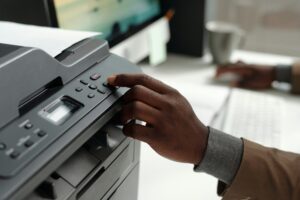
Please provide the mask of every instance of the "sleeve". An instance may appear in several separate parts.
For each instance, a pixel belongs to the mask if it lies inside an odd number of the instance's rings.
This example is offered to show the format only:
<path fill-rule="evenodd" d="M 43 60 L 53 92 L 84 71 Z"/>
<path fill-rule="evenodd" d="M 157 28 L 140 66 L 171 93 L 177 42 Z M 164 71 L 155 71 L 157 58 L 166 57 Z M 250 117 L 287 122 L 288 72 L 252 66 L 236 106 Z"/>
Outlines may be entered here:
<path fill-rule="evenodd" d="M 295 94 L 300 94 L 300 63 L 297 63 L 293 65 L 292 70 L 292 81 L 291 79 L 292 88 L 291 92 Z"/>
<path fill-rule="evenodd" d="M 220 182 L 218 188 L 218 192 L 222 195 L 224 200 L 241 199 L 270 199 L 274 200 L 285 199 L 289 199 L 293 200 L 300 199 L 300 155 L 277 150 L 278 149 L 267 148 L 252 142 L 244 140 L 244 151 L 242 161 L 239 169 L 231 185 L 227 187 L 225 183 Z"/>
<path fill-rule="evenodd" d="M 275 80 L 279 82 L 291 83 L 292 71 L 292 66 L 290 65 L 279 65 L 275 66 Z"/>
<path fill-rule="evenodd" d="M 228 184 L 232 181 L 234 177 L 237 172 L 241 162 L 243 151 L 243 143 L 241 139 L 224 133 L 215 129 L 209 127 L 209 132 L 208 143 L 206 151 L 202 162 L 194 167 L 194 171 L 199 172 L 204 172 L 209 174 Z"/>

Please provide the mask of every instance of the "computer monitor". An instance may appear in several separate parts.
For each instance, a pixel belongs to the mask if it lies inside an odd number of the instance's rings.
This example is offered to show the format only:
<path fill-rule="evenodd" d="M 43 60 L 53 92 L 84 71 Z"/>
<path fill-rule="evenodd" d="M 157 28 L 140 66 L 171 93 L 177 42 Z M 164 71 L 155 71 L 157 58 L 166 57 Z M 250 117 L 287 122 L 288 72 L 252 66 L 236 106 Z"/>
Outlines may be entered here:
<path fill-rule="evenodd" d="M 111 47 L 116 47 L 111 49 L 134 62 L 137 62 L 145 57 L 146 52 L 140 55 L 140 52 L 135 51 L 135 49 L 140 48 L 137 40 L 135 45 L 133 42 L 132 37 L 144 30 L 150 25 L 157 23 L 163 16 L 163 14 L 160 3 L 160 0 L 48 0 L 48 6 L 52 20 L 52 24 L 54 24 L 58 27 L 66 29 L 91 31 L 102 32 L 100 38 L 108 40 Z M 123 42 L 131 38 L 131 44 L 126 44 Z M 146 43 L 142 52 L 149 47 Z M 147 40 L 147 33 L 144 33 L 144 40 Z"/>
<path fill-rule="evenodd" d="M 111 46 L 113 46 L 123 40 L 127 37 L 135 33 L 156 20 L 162 16 L 159 0 L 93 0 L 49 0 L 50 14 L 54 17 L 52 21 L 56 21 L 57 26 L 66 29 L 84 30 L 102 32 L 102 36 L 100 37 L 108 40 Z"/>
<path fill-rule="evenodd" d="M 103 33 L 102 38 L 108 40 L 111 47 L 112 52 L 127 58 L 133 62 L 138 62 L 150 54 L 149 35 L 152 29 L 161 30 L 161 36 L 166 43 L 170 39 L 168 25 L 163 16 L 163 12 L 160 6 L 160 0 L 25 0 L 0 0 L 0 20 L 11 21 L 15 22 L 42 26 L 59 27 L 68 29 L 94 31 L 99 31 Z"/>

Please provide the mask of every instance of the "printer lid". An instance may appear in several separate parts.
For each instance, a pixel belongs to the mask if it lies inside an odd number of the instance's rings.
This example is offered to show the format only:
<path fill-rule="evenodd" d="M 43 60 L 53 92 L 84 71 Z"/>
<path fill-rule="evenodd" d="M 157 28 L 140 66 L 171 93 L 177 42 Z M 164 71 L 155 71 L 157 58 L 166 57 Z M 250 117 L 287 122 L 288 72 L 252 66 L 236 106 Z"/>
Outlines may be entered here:
<path fill-rule="evenodd" d="M 0 44 L 0 58 L 5 56 L 21 48 L 22 47 L 12 45 L 4 44 Z"/>

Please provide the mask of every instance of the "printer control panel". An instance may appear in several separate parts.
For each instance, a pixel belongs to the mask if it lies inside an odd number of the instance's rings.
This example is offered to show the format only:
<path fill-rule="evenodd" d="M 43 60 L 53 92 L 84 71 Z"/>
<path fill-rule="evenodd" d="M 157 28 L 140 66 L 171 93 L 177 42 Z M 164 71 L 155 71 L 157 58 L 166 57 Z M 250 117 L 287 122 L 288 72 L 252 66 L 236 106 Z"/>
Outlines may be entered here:
<path fill-rule="evenodd" d="M 109 61 L 98 64 L 83 73 L 63 87 L 49 98 L 36 106 L 31 110 L 16 120 L 5 127 L 0 136 L 0 159 L 2 164 L 0 166 L 0 178 L 10 178 L 16 174 L 31 161 L 68 130 L 77 123 L 96 107 L 100 105 L 107 98 L 111 95 L 115 95 L 117 99 L 128 90 L 124 88 L 118 88 L 108 85 L 106 81 L 107 77 L 113 74 L 120 73 L 120 66 L 111 66 Z M 125 67 L 124 72 L 127 72 Z"/>

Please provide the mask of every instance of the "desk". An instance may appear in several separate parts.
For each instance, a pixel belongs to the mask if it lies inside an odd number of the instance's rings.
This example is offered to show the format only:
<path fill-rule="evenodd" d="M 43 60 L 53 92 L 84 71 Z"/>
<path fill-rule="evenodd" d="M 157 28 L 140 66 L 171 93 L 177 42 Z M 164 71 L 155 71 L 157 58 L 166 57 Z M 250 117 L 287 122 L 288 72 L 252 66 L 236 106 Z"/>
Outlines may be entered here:
<path fill-rule="evenodd" d="M 139 188 L 139 200 L 181 200 L 185 199 L 190 200 L 203 199 L 208 200 L 221 199 L 216 194 L 216 190 L 217 180 L 211 176 L 201 173 L 197 173 L 193 172 L 192 165 L 177 163 L 158 156 L 147 144 L 142 144 L 141 157 L 140 179 Z M 168 81 L 168 80 L 198 84 L 215 84 L 212 79 L 215 69 L 213 65 L 206 64 L 209 59 L 202 59 L 173 55 L 169 55 L 167 62 L 157 67 L 146 66 L 142 66 L 143 71 L 147 74 L 163 81 Z M 285 137 L 283 139 L 283 145 L 282 149 L 300 153 L 300 149 L 298 141 L 300 141 L 300 134 L 298 131 L 300 115 L 300 104 L 299 97 L 291 95 L 286 91 L 282 91 L 268 90 L 270 91 L 263 91 L 276 96 L 284 97 L 287 101 L 286 116 L 287 121 Z M 232 60 L 234 61 L 240 59 L 247 62 L 252 62 L 268 64 L 283 64 L 292 63 L 295 58 L 242 51 L 234 53 Z M 291 143 L 287 141 L 295 141 L 295 143 Z"/>

